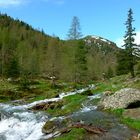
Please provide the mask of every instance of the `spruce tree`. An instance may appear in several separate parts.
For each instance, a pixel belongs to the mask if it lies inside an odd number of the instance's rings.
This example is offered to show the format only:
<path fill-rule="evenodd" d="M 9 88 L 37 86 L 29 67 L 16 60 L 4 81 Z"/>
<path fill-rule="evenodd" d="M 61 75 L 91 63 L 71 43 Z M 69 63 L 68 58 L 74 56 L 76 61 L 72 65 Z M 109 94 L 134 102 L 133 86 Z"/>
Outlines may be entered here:
<path fill-rule="evenodd" d="M 132 24 L 134 20 L 133 19 L 133 13 L 132 9 L 129 9 L 128 14 L 128 18 L 125 24 L 127 29 L 126 32 L 126 33 L 124 37 L 124 45 L 122 45 L 126 48 L 122 51 L 121 49 L 117 55 L 118 66 L 117 69 L 117 73 L 122 74 L 124 74 L 130 72 L 132 77 L 134 77 L 135 76 L 134 71 L 134 66 L 136 63 L 135 57 L 137 56 L 134 55 L 135 47 L 138 46 L 134 43 L 135 39 L 134 41 L 134 36 L 136 35 L 135 30 L 135 28 L 133 28 Z"/>
<path fill-rule="evenodd" d="M 132 77 L 133 77 L 135 76 L 134 71 L 134 66 L 136 62 L 135 61 L 135 57 L 133 53 L 135 48 L 133 48 L 137 45 L 134 43 L 134 37 L 136 34 L 135 32 L 134 34 L 135 28 L 133 28 L 132 23 L 134 21 L 133 18 L 133 13 L 132 9 L 129 9 L 128 14 L 128 18 L 125 24 L 127 29 L 126 33 L 124 37 L 124 40 L 125 44 L 124 44 L 127 55 L 126 57 L 127 57 L 126 61 L 127 61 L 129 71 L 130 71 Z"/>
<path fill-rule="evenodd" d="M 125 49 L 120 49 L 118 52 L 116 58 L 117 56 L 117 62 L 116 73 L 117 75 L 128 74 L 129 72 L 129 68 L 128 70 L 129 64 L 126 62 L 128 62 L 127 59 L 127 57 L 128 59 L 127 54 Z"/>

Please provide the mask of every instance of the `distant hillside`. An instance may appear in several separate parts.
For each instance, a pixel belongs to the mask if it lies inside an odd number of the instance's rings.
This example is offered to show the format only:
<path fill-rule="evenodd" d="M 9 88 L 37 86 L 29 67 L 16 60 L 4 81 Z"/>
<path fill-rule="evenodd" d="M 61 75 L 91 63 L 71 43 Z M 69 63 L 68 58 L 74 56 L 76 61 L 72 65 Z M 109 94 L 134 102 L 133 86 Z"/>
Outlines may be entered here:
<path fill-rule="evenodd" d="M 107 53 L 115 51 L 118 49 L 115 43 L 109 40 L 98 36 L 92 35 L 93 36 L 89 36 L 85 37 L 85 41 L 87 44 L 87 45 L 91 46 L 95 46 L 104 53 L 106 54 Z"/>
<path fill-rule="evenodd" d="M 115 43 L 103 38 L 95 36 L 88 36 L 83 39 L 84 44 L 84 48 L 80 47 L 79 40 L 61 40 L 57 37 L 53 37 L 46 35 L 43 31 L 39 31 L 32 28 L 32 26 L 24 22 L 17 19 L 16 20 L 10 17 L 5 14 L 1 14 L 0 17 L 0 75 L 7 77 L 16 77 L 20 76 L 24 74 L 30 75 L 32 77 L 40 76 L 43 77 L 55 76 L 60 80 L 70 81 L 74 81 L 76 76 L 80 78 L 81 76 L 85 75 L 84 80 L 91 80 L 101 78 L 106 74 L 106 76 L 111 76 L 115 75 L 115 66 L 116 60 L 115 53 L 117 50 Z M 82 67 L 86 74 L 83 74 Z M 87 65 L 84 69 L 83 65 Z M 81 50 L 85 48 L 85 51 Z M 84 61 L 82 60 L 84 57 Z"/>

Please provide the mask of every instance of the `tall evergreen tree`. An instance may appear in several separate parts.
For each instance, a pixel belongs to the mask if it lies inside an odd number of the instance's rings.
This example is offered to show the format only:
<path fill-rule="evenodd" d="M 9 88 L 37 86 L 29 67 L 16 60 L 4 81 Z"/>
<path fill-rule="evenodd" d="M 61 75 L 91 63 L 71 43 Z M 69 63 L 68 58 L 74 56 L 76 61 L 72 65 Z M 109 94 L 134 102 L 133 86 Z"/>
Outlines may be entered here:
<path fill-rule="evenodd" d="M 119 50 L 119 52 L 117 54 L 117 64 L 116 73 L 117 75 L 128 74 L 129 72 L 129 68 L 128 70 L 129 66 L 127 59 L 128 58 L 127 54 L 128 55 L 125 49 L 123 49 Z"/>
<path fill-rule="evenodd" d="M 132 23 L 134 21 L 133 18 L 133 13 L 132 9 L 129 9 L 128 14 L 128 18 L 125 24 L 127 29 L 126 33 L 124 37 L 124 40 L 125 44 L 124 44 L 127 55 L 127 59 L 126 59 L 128 66 L 128 68 L 130 72 L 132 77 L 133 77 L 135 76 L 134 71 L 134 66 L 136 62 L 135 61 L 135 57 L 133 53 L 135 48 L 133 48 L 137 45 L 134 43 L 134 37 L 136 34 L 135 32 L 134 34 L 135 28 L 133 28 Z"/>
<path fill-rule="evenodd" d="M 126 72 L 126 73 L 130 72 L 132 77 L 134 77 L 135 76 L 134 71 L 134 65 L 136 64 L 134 52 L 136 44 L 134 42 L 134 36 L 136 35 L 135 30 L 135 28 L 133 28 L 132 24 L 134 20 L 133 19 L 133 13 L 132 9 L 129 9 L 128 14 L 128 18 L 125 24 L 127 29 L 126 33 L 124 37 L 124 44 L 123 46 L 125 47 L 124 51 L 121 51 L 121 49 L 117 56 L 118 60 L 118 70 L 123 71 L 122 73 Z M 124 52 L 124 55 L 121 53 Z M 123 65 L 123 66 L 120 65 L 124 64 Z M 124 69 L 126 70 L 121 70 Z M 119 72 L 120 73 L 121 75 L 121 72 Z"/>
<path fill-rule="evenodd" d="M 68 33 L 68 39 L 71 40 L 76 40 L 80 38 L 81 37 L 82 37 L 80 25 L 79 18 L 75 16 L 74 15 L 71 26 Z"/>

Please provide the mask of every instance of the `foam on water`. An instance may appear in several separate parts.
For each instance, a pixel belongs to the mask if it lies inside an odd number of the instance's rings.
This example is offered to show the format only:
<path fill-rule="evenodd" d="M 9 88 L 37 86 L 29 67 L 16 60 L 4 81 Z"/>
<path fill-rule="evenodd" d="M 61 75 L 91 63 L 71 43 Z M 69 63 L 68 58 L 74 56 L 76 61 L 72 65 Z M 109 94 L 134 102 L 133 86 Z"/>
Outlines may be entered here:
<path fill-rule="evenodd" d="M 33 103 L 28 104 L 24 105 L 15 106 L 11 104 L 0 104 L 0 140 L 34 140 L 47 139 L 51 137 L 56 134 L 51 134 L 47 136 L 43 136 L 42 129 L 42 127 L 48 119 L 48 115 L 42 112 L 35 112 L 28 110 L 30 108 L 36 105 L 37 104 L 44 102 L 50 102 L 58 101 L 67 96 L 73 95 L 79 93 L 81 93 L 89 89 L 95 88 L 94 87 L 94 85 L 90 85 L 90 86 L 84 89 L 73 91 L 74 92 L 61 93 L 58 98 L 47 99 L 33 102 Z"/>

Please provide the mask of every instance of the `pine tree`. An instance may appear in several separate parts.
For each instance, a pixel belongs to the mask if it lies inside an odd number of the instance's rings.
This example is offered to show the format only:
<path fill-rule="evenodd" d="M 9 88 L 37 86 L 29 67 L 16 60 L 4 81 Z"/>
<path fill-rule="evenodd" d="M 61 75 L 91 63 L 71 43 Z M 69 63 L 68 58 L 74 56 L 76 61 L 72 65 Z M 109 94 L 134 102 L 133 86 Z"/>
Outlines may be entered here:
<path fill-rule="evenodd" d="M 71 26 L 68 33 L 68 39 L 71 40 L 76 40 L 81 38 L 82 37 L 80 25 L 79 18 L 75 16 L 74 15 Z"/>

